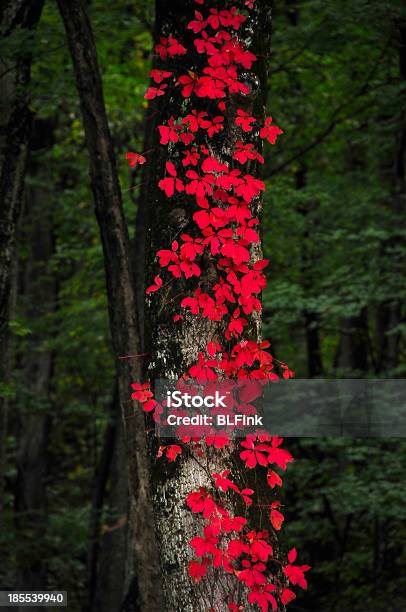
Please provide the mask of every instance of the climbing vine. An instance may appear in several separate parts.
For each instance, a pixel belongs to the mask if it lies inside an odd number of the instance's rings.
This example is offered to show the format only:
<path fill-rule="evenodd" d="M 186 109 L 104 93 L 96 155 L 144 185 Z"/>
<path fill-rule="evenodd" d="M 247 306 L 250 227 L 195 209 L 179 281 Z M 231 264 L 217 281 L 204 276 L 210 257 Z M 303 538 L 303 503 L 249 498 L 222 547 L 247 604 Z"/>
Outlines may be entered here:
<path fill-rule="evenodd" d="M 239 7 L 205 9 L 204 0 L 194 0 L 198 6 L 186 28 L 193 34 L 193 50 L 171 35 L 160 38 L 155 47 L 160 66 L 151 70 L 151 84 L 145 95 L 146 100 L 158 99 L 177 88 L 184 102 L 182 116 L 170 118 L 158 127 L 161 145 L 167 147 L 166 170 L 158 185 L 168 199 L 187 198 L 195 230 L 180 237 L 156 253 L 161 271 L 145 291 L 150 298 L 174 279 L 185 279 L 190 285 L 190 293 L 170 301 L 175 324 L 186 317 L 197 317 L 218 323 L 221 333 L 208 340 L 205 351 L 199 352 L 197 360 L 181 378 L 180 384 L 197 383 L 203 388 L 234 380 L 238 397 L 231 396 L 226 406 L 229 413 L 255 414 L 254 400 L 260 396 L 263 385 L 294 375 L 288 366 L 272 357 L 269 342 L 258 340 L 257 324 L 261 310 L 260 295 L 266 285 L 264 270 L 269 262 L 260 256 L 259 203 L 266 184 L 258 177 L 257 167 L 265 162 L 257 143 L 262 140 L 274 145 L 282 131 L 269 116 L 264 120 L 253 112 L 257 84 L 248 72 L 257 58 L 247 47 L 244 40 L 249 34 L 250 11 L 255 8 L 255 0 L 247 0 Z M 194 556 L 188 567 L 190 578 L 196 583 L 209 579 L 209 567 L 235 578 L 240 587 L 225 594 L 225 602 L 231 612 L 243 611 L 246 603 L 257 606 L 263 611 L 286 605 L 296 597 L 292 586 L 307 587 L 305 573 L 310 566 L 295 564 L 297 555 L 295 547 L 284 557 L 274 549 L 284 519 L 281 502 L 275 499 L 263 505 L 261 492 L 237 482 L 230 469 L 209 473 L 212 486 L 190 491 L 185 501 L 191 512 L 202 517 L 202 529 L 188 543 Z M 201 460 L 209 450 L 220 453 L 226 447 L 239 445 L 238 458 L 248 471 L 258 470 L 273 496 L 283 482 L 278 470 L 284 471 L 293 458 L 282 446 L 283 439 L 258 429 L 244 435 L 242 426 L 226 427 L 220 431 L 208 424 L 188 431 L 181 427 L 177 431 L 177 443 L 159 446 L 158 456 L 174 463 L 183 452 L 191 453 Z M 152 417 L 159 428 L 164 419 L 164 405 L 155 398 L 150 383 L 133 383 L 133 396 Z M 268 528 L 258 531 L 252 527 L 250 512 L 259 507 L 267 512 Z M 198 282 L 208 259 L 216 268 L 210 282 Z M 127 160 L 132 167 L 147 162 L 145 154 L 127 153 Z M 195 58 L 187 71 L 180 69 L 176 59 L 185 55 Z M 236 515 L 233 509 L 240 507 L 242 511 Z M 236 429 L 241 441 L 235 440 Z"/>

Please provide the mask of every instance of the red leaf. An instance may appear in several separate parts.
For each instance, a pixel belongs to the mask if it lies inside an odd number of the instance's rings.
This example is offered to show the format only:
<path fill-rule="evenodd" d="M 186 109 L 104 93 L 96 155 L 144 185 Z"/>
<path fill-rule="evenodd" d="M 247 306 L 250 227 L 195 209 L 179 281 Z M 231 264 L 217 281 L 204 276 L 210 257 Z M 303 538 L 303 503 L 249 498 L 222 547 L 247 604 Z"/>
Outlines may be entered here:
<path fill-rule="evenodd" d="M 186 167 L 190 165 L 195 166 L 197 165 L 200 158 L 200 154 L 198 153 L 196 148 L 191 149 L 193 150 L 186 150 L 184 153 L 184 159 L 182 160 L 182 164 Z"/>
<path fill-rule="evenodd" d="M 259 260 L 254 263 L 253 265 L 253 269 L 255 270 L 259 270 L 263 269 L 269 264 L 269 260 L 262 259 L 264 260 Z"/>
<path fill-rule="evenodd" d="M 253 125 L 250 125 L 255 122 L 255 118 L 251 116 L 248 112 L 238 108 L 237 112 L 237 116 L 235 121 L 236 125 L 240 126 L 244 132 L 251 132 L 253 129 Z"/>
<path fill-rule="evenodd" d="M 260 137 L 268 140 L 271 144 L 275 144 L 278 136 L 279 135 L 285 133 L 277 126 L 272 124 L 272 117 L 268 117 L 265 121 L 265 125 L 260 131 Z"/>
<path fill-rule="evenodd" d="M 193 218 L 197 224 L 200 228 L 204 228 L 210 225 L 210 215 L 206 210 L 202 210 L 197 212 L 193 214 Z"/>
<path fill-rule="evenodd" d="M 223 164 L 218 160 L 214 157 L 209 156 L 205 159 L 202 164 L 201 168 L 203 172 L 208 173 L 216 173 L 227 172 L 228 168 L 227 164 Z"/>
<path fill-rule="evenodd" d="M 271 545 L 267 541 L 269 535 L 268 531 L 264 531 L 256 533 L 255 531 L 251 531 L 246 536 L 250 544 L 249 551 L 254 561 L 258 560 L 266 563 L 268 561 L 269 557 L 273 555 L 273 550 Z"/>
<path fill-rule="evenodd" d="M 249 160 L 257 160 L 261 163 L 264 163 L 264 159 L 262 155 L 254 149 L 254 144 L 250 143 L 245 144 L 241 141 L 237 141 L 235 147 L 233 158 L 240 162 L 238 163 L 245 164 Z"/>
<path fill-rule="evenodd" d="M 142 155 L 138 153 L 131 152 L 127 152 L 125 155 L 126 158 L 130 167 L 134 167 L 138 164 L 142 165 L 146 162 L 146 158 Z"/>
<path fill-rule="evenodd" d="M 288 604 L 296 598 L 296 596 L 294 592 L 289 589 L 285 588 L 284 588 L 281 594 L 281 601 L 283 605 L 287 605 Z"/>
<path fill-rule="evenodd" d="M 289 564 L 283 570 L 285 575 L 288 579 L 293 585 L 298 585 L 305 590 L 307 587 L 307 581 L 305 577 L 304 573 L 310 569 L 312 569 L 307 565 L 297 566 Z"/>
<path fill-rule="evenodd" d="M 146 290 L 146 294 L 149 294 L 155 292 L 159 290 L 163 283 L 162 279 L 158 276 L 155 276 L 154 279 L 154 284 L 153 284 L 149 287 Z"/>
<path fill-rule="evenodd" d="M 246 436 L 245 441 L 241 442 L 241 447 L 249 449 L 240 453 L 240 458 L 246 462 L 246 467 L 251 469 L 255 467 L 257 463 L 263 466 L 266 466 L 268 462 L 268 459 L 265 453 L 267 453 L 269 448 L 268 446 L 263 444 L 255 445 L 253 440 L 253 436 Z"/>
<path fill-rule="evenodd" d="M 167 457 L 170 462 L 175 461 L 178 455 L 182 454 L 182 448 L 178 445 L 174 444 L 167 447 L 165 452 Z"/>
<path fill-rule="evenodd" d="M 199 491 L 191 492 L 187 497 L 186 502 L 189 507 L 193 513 L 203 513 L 203 517 L 207 519 L 215 513 L 217 506 L 210 494 L 208 494 L 205 488 L 201 487 Z"/>
<path fill-rule="evenodd" d="M 197 76 L 190 71 L 188 75 L 181 75 L 178 80 L 178 83 L 183 86 L 181 93 L 185 98 L 189 98 L 197 85 L 197 80 L 198 82 Z"/>
<path fill-rule="evenodd" d="M 187 52 L 186 48 L 182 45 L 174 38 L 170 36 L 169 38 L 161 37 L 159 43 L 155 47 L 155 52 L 159 55 L 161 59 L 165 59 L 169 56 L 173 57 L 177 55 L 183 55 Z"/>
<path fill-rule="evenodd" d="M 281 512 L 275 509 L 271 509 L 270 516 L 270 520 L 275 530 L 280 530 L 283 522 L 284 521 L 284 517 Z"/>
<path fill-rule="evenodd" d="M 261 588 L 257 588 L 252 590 L 248 596 L 248 602 L 252 604 L 256 603 L 260 607 L 262 612 L 267 612 L 270 604 L 273 611 L 276 611 L 278 607 L 277 602 L 275 598 L 271 593 L 275 591 L 276 589 L 275 585 L 268 584 Z"/>
<path fill-rule="evenodd" d="M 179 131 L 182 127 L 178 125 L 175 125 L 173 116 L 168 121 L 168 125 L 157 126 L 161 136 L 160 143 L 165 145 L 171 142 L 175 143 L 179 141 Z"/>
<path fill-rule="evenodd" d="M 185 190 L 187 194 L 192 195 L 196 195 L 196 197 L 201 198 L 211 194 L 213 190 L 213 186 L 214 178 L 209 174 L 204 174 L 203 176 L 199 176 L 194 170 L 189 170 L 185 173 L 187 178 L 192 180 L 186 185 Z"/>
<path fill-rule="evenodd" d="M 238 579 L 244 582 L 249 589 L 257 585 L 266 584 L 266 578 L 263 573 L 267 567 L 263 564 L 259 563 L 253 565 L 247 560 L 242 560 L 242 566 L 246 568 L 242 571 L 236 572 Z"/>
<path fill-rule="evenodd" d="M 150 74 L 151 78 L 158 84 L 162 83 L 163 81 L 164 80 L 172 75 L 172 72 L 168 71 L 161 70 L 155 69 L 151 69 Z"/>
<path fill-rule="evenodd" d="M 230 489 L 234 490 L 235 492 L 239 492 L 237 485 L 227 478 L 228 474 L 229 474 L 229 470 L 225 470 L 220 474 L 215 473 L 212 475 L 215 480 L 215 486 L 225 492 L 226 492 Z"/>
<path fill-rule="evenodd" d="M 187 53 L 187 49 L 182 45 L 174 38 L 170 36 L 168 39 L 168 42 L 167 51 L 170 56 L 173 57 L 177 55 L 183 55 Z"/>
<path fill-rule="evenodd" d="M 290 452 L 284 449 L 274 447 L 274 443 L 272 443 L 272 447 L 269 452 L 269 463 L 274 463 L 278 465 L 282 470 L 286 470 L 287 464 L 293 461 L 293 458 Z"/>
<path fill-rule="evenodd" d="M 175 167 L 173 163 L 169 161 L 166 164 L 166 169 L 170 176 L 163 179 L 159 181 L 158 185 L 160 189 L 164 191 L 168 198 L 174 195 L 175 191 L 180 192 L 184 191 L 184 186 L 181 180 L 177 178 L 177 173 Z"/>
<path fill-rule="evenodd" d="M 166 83 L 161 85 L 161 86 L 157 88 L 153 86 L 149 87 L 145 95 L 144 94 L 144 98 L 150 100 L 160 96 L 163 96 L 165 94 L 165 90 L 167 87 Z"/>
<path fill-rule="evenodd" d="M 153 399 L 150 399 L 143 404 L 143 410 L 146 412 L 150 412 L 155 409 L 158 405 L 157 401 Z"/>
<path fill-rule="evenodd" d="M 253 198 L 258 196 L 261 191 L 265 190 L 265 186 L 264 182 L 256 178 L 249 174 L 246 174 L 243 178 L 243 182 L 236 187 L 235 191 L 236 195 L 241 196 L 247 203 L 251 202 Z"/>
<path fill-rule="evenodd" d="M 209 342 L 207 346 L 207 350 L 208 354 L 212 357 L 214 357 L 217 352 L 221 352 L 222 349 L 221 348 L 220 344 L 217 342 Z"/>
<path fill-rule="evenodd" d="M 193 31 L 195 34 L 200 32 L 206 27 L 207 23 L 203 18 L 203 16 L 199 11 L 195 11 L 195 19 L 188 23 L 187 28 Z"/>
<path fill-rule="evenodd" d="M 268 485 L 272 488 L 275 488 L 275 486 L 282 486 L 282 480 L 280 476 L 274 471 L 270 469 L 269 468 L 267 475 L 267 481 Z"/>
<path fill-rule="evenodd" d="M 189 574 L 194 581 L 194 582 L 198 583 L 205 576 L 207 572 L 207 563 L 199 563 L 194 560 L 190 560 L 189 563 L 188 568 Z"/>

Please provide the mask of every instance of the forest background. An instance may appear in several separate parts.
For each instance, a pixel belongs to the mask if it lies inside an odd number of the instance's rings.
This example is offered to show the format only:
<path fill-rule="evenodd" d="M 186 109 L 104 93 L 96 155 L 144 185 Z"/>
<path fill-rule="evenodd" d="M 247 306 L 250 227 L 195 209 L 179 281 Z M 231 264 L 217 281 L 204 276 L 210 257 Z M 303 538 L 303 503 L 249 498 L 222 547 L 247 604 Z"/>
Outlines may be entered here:
<path fill-rule="evenodd" d="M 69 610 L 94 610 L 96 598 L 110 612 L 120 583 L 128 538 L 126 460 L 115 396 L 115 358 L 111 347 L 102 252 L 88 175 L 88 162 L 77 92 L 62 22 L 55 3 L 46 2 L 37 30 L 17 33 L 2 40 L 0 57 L 7 64 L 21 45 L 29 46 L 32 59 L 30 94 L 34 123 L 14 271 L 10 362 L 11 380 L 0 389 L 9 406 L 1 503 L 0 588 L 63 588 L 69 592 Z M 274 0 L 268 111 L 285 132 L 266 159 L 266 190 L 263 223 L 265 256 L 270 259 L 267 290 L 263 297 L 265 336 L 271 338 L 273 354 L 287 362 L 300 378 L 404 378 L 406 369 L 405 274 L 406 12 L 402 2 L 351 0 Z M 308 591 L 290 606 L 292 611 L 405 610 L 405 492 L 406 446 L 399 438 L 290 438 L 287 445 L 296 458 L 285 479 L 286 520 L 285 541 L 298 544 L 313 568 Z M 127 217 L 134 240 L 140 179 L 124 160 L 126 151 L 143 151 L 147 102 L 143 99 L 151 63 L 154 8 L 151 1 L 91 1 L 89 5 Z M 33 524 L 26 503 L 28 482 L 40 499 Z M 33 458 L 28 442 L 38 439 Z"/>

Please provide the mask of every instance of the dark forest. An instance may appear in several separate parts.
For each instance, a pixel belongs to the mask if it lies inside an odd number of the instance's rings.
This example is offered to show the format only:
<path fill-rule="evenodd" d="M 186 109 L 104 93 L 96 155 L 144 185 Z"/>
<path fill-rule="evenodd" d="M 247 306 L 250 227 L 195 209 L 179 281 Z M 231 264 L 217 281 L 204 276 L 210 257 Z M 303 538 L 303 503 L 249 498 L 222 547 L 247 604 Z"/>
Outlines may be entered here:
<path fill-rule="evenodd" d="M 182 109 L 181 97 L 144 99 L 152 67 L 159 67 L 153 49 L 159 33 L 170 31 L 182 39 L 186 30 L 184 13 L 205 9 L 191 1 L 3 0 L 0 11 L 0 591 L 68 591 L 68 609 L 74 612 L 111 612 L 208 611 L 193 594 L 195 587 L 171 568 L 171 555 L 188 563 L 187 543 L 170 550 L 183 523 L 176 523 L 183 485 L 170 463 L 164 470 L 157 461 L 157 441 L 145 439 L 144 416 L 131 399 L 131 384 L 145 378 L 147 353 L 152 363 L 166 349 L 165 366 L 154 368 L 156 378 L 191 366 L 183 356 L 209 334 L 208 326 L 191 326 L 183 346 L 163 309 L 167 296 L 156 298 L 153 306 L 144 305 L 145 290 L 157 272 L 153 253 L 167 244 L 186 212 L 166 213 L 156 182 L 164 174 L 167 150 L 159 150 L 158 125 Z M 267 286 L 262 295 L 262 334 L 270 340 L 272 355 L 286 363 L 298 379 L 403 379 L 406 374 L 406 178 L 406 6 L 401 0 L 259 0 L 253 48 L 258 57 L 257 78 L 261 92 L 252 104 L 284 130 L 275 146 L 265 146 L 261 178 L 265 183 L 261 227 L 263 257 L 270 261 L 266 270 Z M 400 430 L 378 436 L 335 435 L 287 437 L 283 443 L 296 459 L 287 468 L 280 493 L 286 521 L 277 536 L 284 551 L 297 546 L 301 562 L 311 565 L 307 586 L 287 608 L 293 612 L 400 612 L 406 608 L 405 590 L 406 443 Z M 130 150 L 145 154 L 147 163 L 130 168 L 126 156 Z M 222 142 L 217 149 L 221 160 L 228 154 Z M 152 513 L 149 494 L 162 510 Z M 183 473 L 194 470 L 180 457 Z M 205 1 L 206 7 L 234 4 Z M 179 59 L 188 70 L 189 55 Z"/>

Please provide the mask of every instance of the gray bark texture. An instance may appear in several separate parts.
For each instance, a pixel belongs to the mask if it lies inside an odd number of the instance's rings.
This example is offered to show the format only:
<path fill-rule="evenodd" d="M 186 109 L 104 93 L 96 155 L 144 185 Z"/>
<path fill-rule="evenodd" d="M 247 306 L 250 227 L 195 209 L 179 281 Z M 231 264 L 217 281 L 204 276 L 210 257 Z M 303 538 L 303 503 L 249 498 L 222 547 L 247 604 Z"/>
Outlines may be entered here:
<path fill-rule="evenodd" d="M 228 468 L 241 469 L 241 461 L 236 468 L 235 450 L 231 445 L 224 450 L 211 452 L 202 463 L 183 452 L 174 465 L 159 461 L 152 465 L 151 484 L 161 564 L 165 609 L 169 612 L 206 612 L 212 608 L 217 612 L 227 611 L 227 598 L 238 586 L 235 579 L 220 572 L 195 586 L 188 575 L 188 561 L 193 557 L 188 542 L 193 536 L 201 533 L 203 525 L 201 517 L 192 514 L 185 502 L 188 493 L 202 486 L 212 487 L 210 474 Z M 180 378 L 197 360 L 198 352 L 205 350 L 208 342 L 224 340 L 224 324 L 186 315 L 181 322 L 173 323 L 174 303 L 179 308 L 180 297 L 186 297 L 197 285 L 192 281 L 174 280 L 145 303 L 145 349 L 149 355 L 149 364 L 144 377 L 150 380 Z M 141 204 L 145 207 L 146 265 L 147 285 L 160 270 L 155 254 L 160 249 L 168 249 L 173 241 L 183 232 L 196 236 L 196 227 L 191 216 L 195 210 L 191 198 L 182 194 L 168 200 L 156 184 L 165 175 L 165 163 L 170 157 L 170 150 L 160 144 L 156 126 L 165 123 L 172 115 L 176 118 L 190 111 L 178 90 L 173 90 L 162 99 L 157 99 L 149 106 L 150 125 L 149 134 L 155 133 L 154 143 L 149 136 L 148 145 L 154 152 L 145 167 L 143 182 L 146 186 Z M 252 95 L 231 99 L 227 104 L 225 130 L 210 142 L 211 153 L 223 162 L 230 162 L 233 143 L 238 139 L 244 141 L 248 135 L 236 130 L 234 120 L 237 107 L 254 113 L 260 119 L 264 114 L 266 73 L 265 62 L 260 60 L 254 64 L 254 72 L 247 71 L 244 77 L 252 86 Z M 189 49 L 187 55 L 176 58 L 176 68 L 183 74 L 200 60 L 193 55 L 193 33 L 185 27 L 193 17 L 196 6 L 192 0 L 157 0 L 155 39 L 171 34 Z M 268 2 L 261 2 L 242 34 L 243 40 L 250 50 L 262 57 L 270 53 L 270 7 Z M 212 285 L 217 277 L 215 262 L 206 255 L 200 263 L 202 270 L 198 283 L 203 290 Z M 192 107 L 216 115 L 216 107 L 206 100 L 193 98 Z M 251 337 L 257 340 L 260 336 L 260 321 L 258 317 L 250 321 Z M 161 441 L 152 435 L 149 440 L 151 456 L 155 456 Z M 225 9 L 227 5 L 209 1 L 201 9 L 204 13 L 212 7 Z M 261 151 L 261 142 L 257 132 L 249 134 L 249 142 L 254 142 Z M 171 70 L 170 61 L 158 62 L 155 67 Z M 245 170 L 254 175 L 260 174 L 255 164 Z M 252 252 L 253 260 L 261 258 L 261 247 Z M 260 215 L 261 201 L 253 203 L 256 213 Z"/>
<path fill-rule="evenodd" d="M 125 605 L 123 609 L 150 612 L 162 610 L 159 582 L 159 575 L 150 500 L 148 492 L 149 466 L 146 448 L 144 417 L 141 410 L 132 411 L 131 392 L 131 383 L 141 379 L 140 359 L 120 359 L 120 357 L 140 353 L 136 294 L 127 227 L 125 220 L 112 143 L 104 105 L 102 85 L 93 35 L 84 4 L 81 0 L 64 1 L 58 0 L 58 5 L 65 27 L 68 42 L 72 57 L 80 100 L 87 147 L 89 152 L 91 181 L 94 198 L 96 214 L 100 229 L 104 258 L 109 307 L 110 325 L 114 351 L 117 358 L 117 376 L 120 407 L 125 426 L 130 489 L 129 542 L 123 598 Z"/>
<path fill-rule="evenodd" d="M 9 322 L 16 234 L 21 205 L 32 120 L 27 89 L 30 78 L 31 58 L 29 51 L 30 45 L 28 36 L 38 23 L 43 5 L 43 0 L 3 0 L 0 4 L 0 36 L 2 40 L 2 47 L 0 51 L 0 508 L 3 497 L 2 493 L 6 455 L 5 450 L 8 422 L 8 409 L 9 393 L 7 389 L 10 373 L 10 351 Z M 17 50 L 11 58 L 7 52 L 7 42 L 14 37 Z"/>

